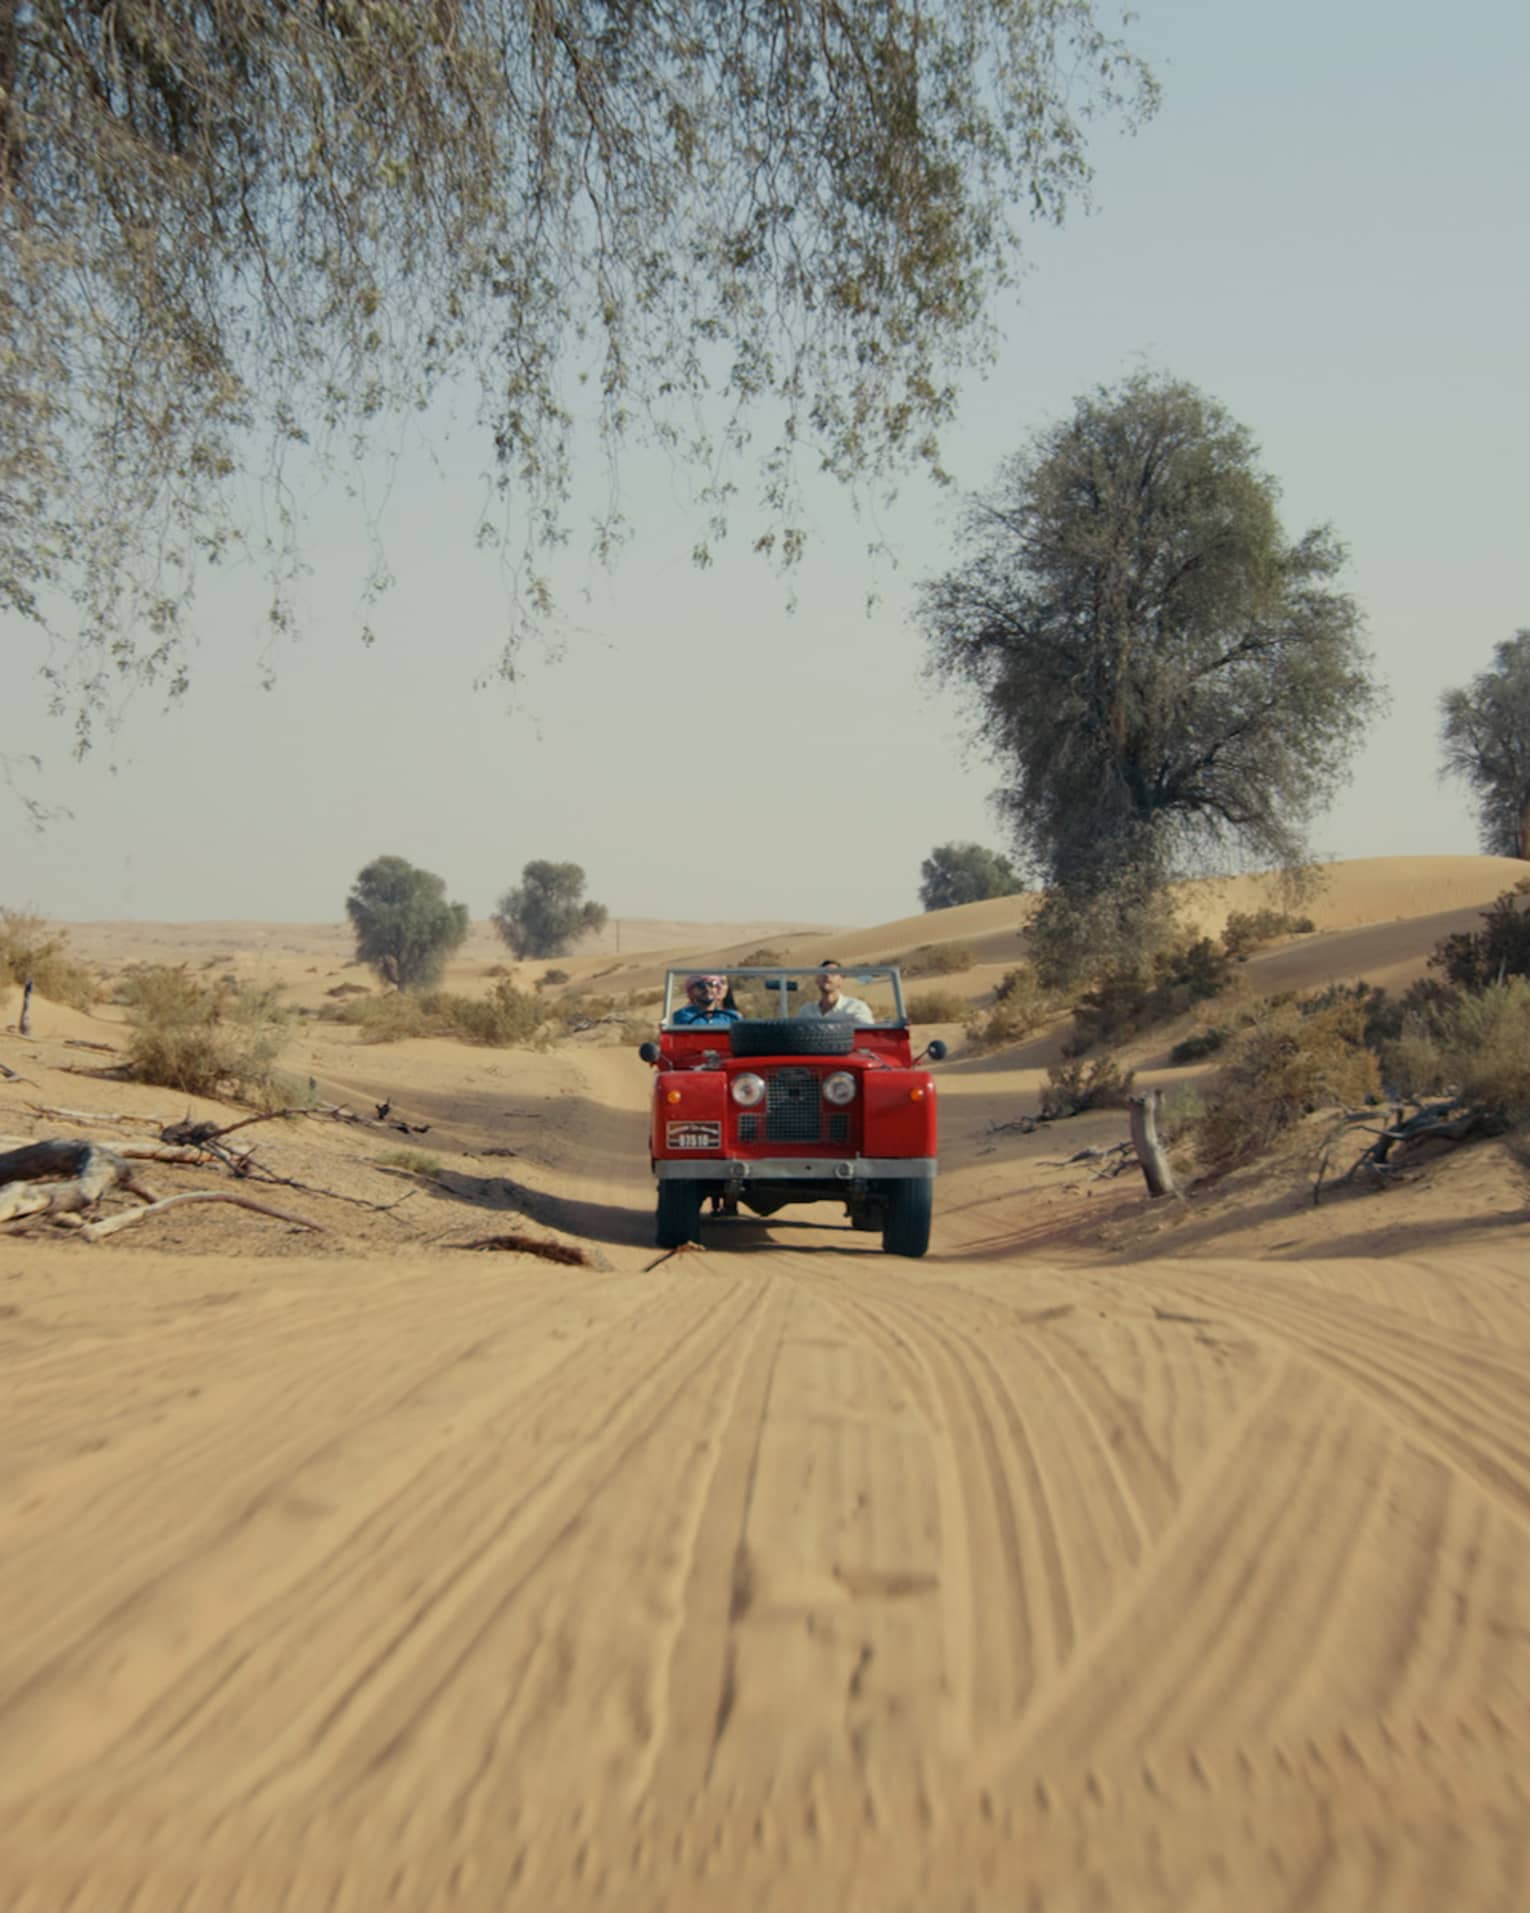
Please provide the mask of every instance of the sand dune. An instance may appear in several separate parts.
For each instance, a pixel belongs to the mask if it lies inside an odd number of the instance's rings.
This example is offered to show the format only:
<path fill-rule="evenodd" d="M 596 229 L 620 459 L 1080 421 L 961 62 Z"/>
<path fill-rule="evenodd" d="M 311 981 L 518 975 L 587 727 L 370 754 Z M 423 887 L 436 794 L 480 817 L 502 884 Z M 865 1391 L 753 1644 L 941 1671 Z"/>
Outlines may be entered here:
<path fill-rule="evenodd" d="M 896 1263 L 807 1211 L 771 1230 L 747 1223 L 655 1268 L 643 1120 L 648 1077 L 628 1048 L 480 1051 L 437 1039 L 369 1049 L 332 1024 L 305 1022 L 291 1061 L 362 1112 L 382 1098 L 422 1123 L 441 1173 L 425 1184 L 387 1160 L 404 1140 L 383 1127 L 312 1122 L 252 1131 L 288 1205 L 328 1226 L 320 1238 L 230 1210 L 177 1210 L 110 1244 L 0 1235 L 0 1902 L 8 1913 L 430 1909 L 1102 1913 L 1475 1913 L 1530 1905 L 1524 1773 L 1530 1746 L 1530 1314 L 1523 1179 L 1496 1143 L 1460 1153 L 1407 1189 L 1313 1207 L 1299 1159 L 1248 1172 L 1170 1216 L 1066 1157 L 1121 1130 L 1118 1114 L 1022 1136 L 998 1126 L 1033 1103 L 1047 1044 L 945 1066 L 936 1247 L 922 1264 Z M 1250 989 L 1419 966 L 1443 921 L 1470 920 L 1522 867 L 1478 859 L 1391 859 L 1330 871 L 1317 932 L 1253 960 Z M 0 1034 L 0 1132 L 91 1134 L 50 1109 L 180 1115 L 185 1100 L 97 1075 L 118 1023 L 42 1007 L 31 1041 Z M 847 961 L 947 937 L 995 950 L 1015 931 L 1014 899 L 834 936 Z M 286 928 L 209 948 L 321 991 L 347 948 Z M 584 1269 L 455 1246 L 511 1226 L 591 1252 Z M 91 951 L 119 963 L 157 947 L 147 925 Z M 627 953 L 607 987 L 635 987 L 655 963 Z M 765 927 L 709 925 L 719 948 L 742 946 Z"/>

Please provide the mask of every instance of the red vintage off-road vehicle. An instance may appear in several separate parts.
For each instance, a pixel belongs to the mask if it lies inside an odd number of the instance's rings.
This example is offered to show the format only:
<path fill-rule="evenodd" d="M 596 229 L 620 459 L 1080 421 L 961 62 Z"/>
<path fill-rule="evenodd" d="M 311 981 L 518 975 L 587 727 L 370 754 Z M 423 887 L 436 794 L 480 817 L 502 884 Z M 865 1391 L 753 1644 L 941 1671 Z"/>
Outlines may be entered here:
<path fill-rule="evenodd" d="M 845 969 L 836 979 L 841 1003 L 824 1014 L 823 969 L 739 968 L 710 972 L 710 989 L 697 989 L 698 973 L 668 972 L 660 1040 L 643 1044 L 639 1054 L 656 1069 L 651 1127 L 651 1154 L 658 1187 L 656 1240 L 664 1248 L 700 1240 L 704 1213 L 736 1217 L 740 1206 L 767 1218 L 788 1205 L 828 1200 L 842 1203 L 853 1229 L 880 1231 L 885 1251 L 916 1258 L 928 1249 L 937 1158 L 936 1089 L 920 1062 L 944 1058 L 946 1048 L 937 1040 L 913 1058 L 898 971 L 889 965 Z"/>

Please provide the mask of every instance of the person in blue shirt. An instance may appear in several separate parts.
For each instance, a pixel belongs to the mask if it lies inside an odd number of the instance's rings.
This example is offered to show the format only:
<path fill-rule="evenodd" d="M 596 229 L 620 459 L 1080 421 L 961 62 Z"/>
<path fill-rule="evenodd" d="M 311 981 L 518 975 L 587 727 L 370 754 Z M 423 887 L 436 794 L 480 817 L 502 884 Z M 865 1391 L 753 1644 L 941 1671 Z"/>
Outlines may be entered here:
<path fill-rule="evenodd" d="M 742 1019 L 740 1011 L 727 1002 L 730 994 L 727 976 L 716 973 L 697 973 L 686 979 L 686 1003 L 672 1014 L 671 1022 L 675 1026 L 725 1027 Z"/>

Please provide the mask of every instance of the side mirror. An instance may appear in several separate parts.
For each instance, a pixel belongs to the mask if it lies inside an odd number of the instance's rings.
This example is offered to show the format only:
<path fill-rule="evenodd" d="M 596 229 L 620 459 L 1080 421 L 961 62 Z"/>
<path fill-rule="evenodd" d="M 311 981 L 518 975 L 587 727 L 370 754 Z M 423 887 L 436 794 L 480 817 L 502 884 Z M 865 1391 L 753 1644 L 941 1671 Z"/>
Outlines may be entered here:
<path fill-rule="evenodd" d="M 936 1038 L 931 1040 L 924 1050 L 918 1056 L 913 1059 L 915 1064 L 921 1062 L 927 1058 L 935 1063 L 944 1060 L 948 1052 L 946 1043 L 941 1039 Z"/>
<path fill-rule="evenodd" d="M 661 1053 L 659 1045 L 652 1040 L 643 1042 L 639 1047 L 638 1052 L 641 1060 L 650 1065 L 657 1064 L 660 1059 Z"/>

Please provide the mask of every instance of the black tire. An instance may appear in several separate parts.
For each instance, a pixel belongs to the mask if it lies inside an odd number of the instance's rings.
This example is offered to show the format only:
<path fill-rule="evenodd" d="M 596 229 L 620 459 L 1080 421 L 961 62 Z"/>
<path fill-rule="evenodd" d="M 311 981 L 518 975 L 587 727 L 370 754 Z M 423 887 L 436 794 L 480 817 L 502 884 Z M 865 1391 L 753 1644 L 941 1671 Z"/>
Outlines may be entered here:
<path fill-rule="evenodd" d="M 696 1181 L 675 1179 L 659 1181 L 655 1238 L 658 1248 L 673 1249 L 701 1240 L 702 1185 Z"/>
<path fill-rule="evenodd" d="M 857 1025 L 847 1018 L 745 1020 L 732 1025 L 729 1030 L 731 1053 L 736 1057 L 803 1056 L 837 1056 L 849 1054 L 854 1046 Z"/>
<path fill-rule="evenodd" d="M 924 1178 L 891 1180 L 886 1186 L 882 1245 L 885 1252 L 911 1258 L 923 1257 L 929 1245 L 933 1208 L 933 1181 Z"/>

